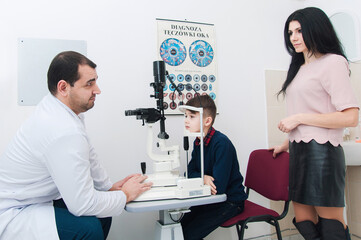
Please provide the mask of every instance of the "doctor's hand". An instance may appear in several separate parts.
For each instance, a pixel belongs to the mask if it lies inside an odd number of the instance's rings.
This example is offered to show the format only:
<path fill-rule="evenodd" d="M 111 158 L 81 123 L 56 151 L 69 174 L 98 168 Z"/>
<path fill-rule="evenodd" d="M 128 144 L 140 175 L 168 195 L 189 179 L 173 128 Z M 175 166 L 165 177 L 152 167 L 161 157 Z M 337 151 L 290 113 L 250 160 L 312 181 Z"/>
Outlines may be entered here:
<path fill-rule="evenodd" d="M 148 177 L 143 175 L 138 174 L 136 175 L 131 177 L 123 184 L 121 189 L 125 194 L 127 198 L 127 203 L 134 200 L 136 198 L 142 193 L 150 189 L 153 183 L 149 182 L 142 182 Z"/>
<path fill-rule="evenodd" d="M 213 184 L 214 179 L 213 177 L 208 175 L 204 175 L 204 183 L 205 185 L 209 185 L 211 188 L 211 194 L 214 195 L 217 193 L 216 187 L 214 183 Z"/>
<path fill-rule="evenodd" d="M 109 191 L 122 190 L 122 188 L 125 182 L 126 182 L 131 178 L 135 176 L 139 176 L 142 174 L 137 173 L 139 174 L 132 174 L 121 180 L 113 184 L 111 189 L 109 189 Z"/>

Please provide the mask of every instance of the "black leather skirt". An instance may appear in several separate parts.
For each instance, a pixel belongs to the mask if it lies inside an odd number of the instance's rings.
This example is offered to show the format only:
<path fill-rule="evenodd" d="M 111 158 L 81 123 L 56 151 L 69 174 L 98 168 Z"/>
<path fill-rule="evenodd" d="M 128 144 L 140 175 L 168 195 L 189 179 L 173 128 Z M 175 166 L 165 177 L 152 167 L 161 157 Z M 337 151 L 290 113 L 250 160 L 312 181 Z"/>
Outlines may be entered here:
<path fill-rule="evenodd" d="M 335 147 L 330 143 L 320 144 L 313 140 L 308 143 L 300 142 L 290 142 L 289 146 L 290 158 L 289 187 L 289 192 L 290 200 L 303 204 L 315 206 L 334 207 L 344 207 L 345 173 L 346 172 L 345 159 L 343 149 L 340 145 Z"/>

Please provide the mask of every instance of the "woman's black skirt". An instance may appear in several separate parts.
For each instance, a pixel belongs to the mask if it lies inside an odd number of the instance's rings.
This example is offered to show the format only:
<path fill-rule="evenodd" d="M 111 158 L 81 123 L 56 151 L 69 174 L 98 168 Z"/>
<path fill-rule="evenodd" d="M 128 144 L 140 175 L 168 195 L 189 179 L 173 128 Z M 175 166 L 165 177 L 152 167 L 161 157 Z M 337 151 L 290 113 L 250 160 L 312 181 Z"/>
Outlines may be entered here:
<path fill-rule="evenodd" d="M 345 159 L 343 149 L 340 145 L 335 147 L 330 143 L 320 144 L 313 140 L 308 143 L 300 142 L 290 142 L 289 148 L 290 156 L 289 189 L 290 200 L 303 204 L 315 206 L 334 207 L 344 207 L 345 173 L 346 169 L 345 164 Z"/>

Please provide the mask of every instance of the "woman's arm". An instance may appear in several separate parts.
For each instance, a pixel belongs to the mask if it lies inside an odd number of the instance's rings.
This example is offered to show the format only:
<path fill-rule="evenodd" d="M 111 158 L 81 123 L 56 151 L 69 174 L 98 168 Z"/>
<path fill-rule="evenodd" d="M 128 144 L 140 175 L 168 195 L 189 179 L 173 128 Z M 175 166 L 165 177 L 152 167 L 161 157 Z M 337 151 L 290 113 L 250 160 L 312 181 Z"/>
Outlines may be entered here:
<path fill-rule="evenodd" d="M 299 125 L 303 124 L 304 125 L 308 125 L 317 127 L 328 128 L 334 128 L 353 127 L 357 126 L 358 122 L 358 116 L 359 108 L 349 108 L 340 112 L 336 112 L 324 114 L 297 114 L 293 115 L 281 120 L 278 126 L 281 131 L 287 133 L 291 131 Z"/>

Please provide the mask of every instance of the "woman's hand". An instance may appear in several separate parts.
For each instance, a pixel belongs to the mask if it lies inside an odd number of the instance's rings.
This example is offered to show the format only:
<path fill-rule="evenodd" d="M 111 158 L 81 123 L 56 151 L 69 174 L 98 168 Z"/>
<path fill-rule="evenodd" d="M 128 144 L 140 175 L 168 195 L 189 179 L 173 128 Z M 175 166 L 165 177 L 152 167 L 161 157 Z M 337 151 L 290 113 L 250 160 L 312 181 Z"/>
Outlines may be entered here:
<path fill-rule="evenodd" d="M 268 149 L 268 150 L 273 151 L 273 157 L 275 158 L 277 155 L 278 154 L 284 151 L 287 151 L 289 148 L 289 140 L 287 139 L 280 145 L 274 146 Z"/>
<path fill-rule="evenodd" d="M 299 125 L 301 124 L 301 121 L 299 120 L 300 116 L 299 114 L 295 114 L 297 115 L 293 115 L 286 118 L 282 119 L 278 125 L 279 130 L 283 132 L 288 133 L 294 129 Z"/>

